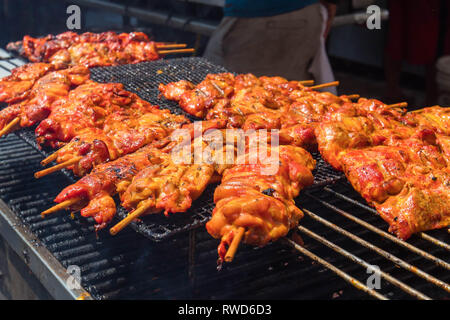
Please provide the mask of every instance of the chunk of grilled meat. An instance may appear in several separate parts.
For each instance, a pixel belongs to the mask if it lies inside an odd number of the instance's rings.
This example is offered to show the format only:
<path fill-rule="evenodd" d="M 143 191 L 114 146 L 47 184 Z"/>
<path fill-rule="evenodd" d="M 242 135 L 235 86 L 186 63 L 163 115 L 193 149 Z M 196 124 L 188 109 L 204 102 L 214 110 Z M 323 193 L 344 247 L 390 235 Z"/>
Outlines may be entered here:
<path fill-rule="evenodd" d="M 450 136 L 438 134 L 436 134 L 436 144 L 438 145 L 447 164 L 447 167 L 450 167 Z"/>
<path fill-rule="evenodd" d="M 375 204 L 375 208 L 382 218 L 390 224 L 389 231 L 393 233 L 401 239 L 406 240 L 413 234 L 418 232 L 447 227 L 450 225 L 450 171 L 447 169 L 436 171 L 418 173 L 407 179 L 405 185 L 400 193 L 395 196 L 389 197 L 385 202 Z"/>
<path fill-rule="evenodd" d="M 323 158 L 337 170 L 342 170 L 339 158 L 341 152 L 347 149 L 357 149 L 379 144 L 380 143 L 373 142 L 371 135 L 375 131 L 373 122 L 365 117 L 346 117 L 338 121 L 324 122 L 315 128 L 315 133 L 318 143 L 318 148 Z"/>
<path fill-rule="evenodd" d="M 217 188 L 214 195 L 216 206 L 213 212 L 211 220 L 206 224 L 207 231 L 215 238 L 220 238 L 221 242 L 218 248 L 219 259 L 223 260 L 227 250 L 237 232 L 240 227 L 245 228 L 243 242 L 255 245 L 262 246 L 287 234 L 289 230 L 297 225 L 303 214 L 295 205 L 294 199 L 299 193 L 301 189 L 313 183 L 312 171 L 315 166 L 315 162 L 309 153 L 300 147 L 290 146 L 269 147 L 269 151 L 272 155 L 278 154 L 279 161 L 274 171 L 274 164 L 260 159 L 255 164 L 250 161 L 257 151 L 250 149 L 238 163 L 224 170 L 221 184 Z"/>
<path fill-rule="evenodd" d="M 450 136 L 450 108 L 446 107 L 434 106 L 417 110 L 406 114 L 403 119 L 404 123 L 410 126 L 417 127 L 423 127 L 431 129 L 440 134 Z"/>
<path fill-rule="evenodd" d="M 177 101 L 182 109 L 188 113 L 199 118 L 204 118 L 207 110 L 214 106 L 219 100 L 229 97 L 233 93 L 235 78 L 233 74 L 229 73 L 223 73 L 221 74 L 208 74 L 204 80 L 197 85 L 185 80 L 165 85 L 161 83 L 159 89 L 163 96 L 167 99 Z"/>
<path fill-rule="evenodd" d="M 358 149 L 383 144 L 387 144 L 386 140 L 397 140 L 406 138 L 410 136 L 414 133 L 414 129 L 405 125 L 400 121 L 404 113 L 404 109 L 393 109 L 386 105 L 376 100 L 360 99 L 357 104 L 345 103 L 339 107 L 325 114 L 320 123 L 314 130 L 318 144 L 318 148 L 323 158 L 337 170 L 342 170 L 339 160 L 339 153 L 348 149 Z"/>
<path fill-rule="evenodd" d="M 406 141 L 395 146 L 377 146 L 368 148 L 345 151 L 341 154 L 340 161 L 347 177 L 353 186 L 366 200 L 371 205 L 375 207 L 380 215 L 390 226 L 389 230 L 400 238 L 405 240 L 414 233 L 447 226 L 450 224 L 450 172 L 439 152 L 438 147 L 419 140 L 413 141 Z M 416 148 L 411 146 L 416 143 Z M 418 148 L 421 153 L 417 154 Z"/>

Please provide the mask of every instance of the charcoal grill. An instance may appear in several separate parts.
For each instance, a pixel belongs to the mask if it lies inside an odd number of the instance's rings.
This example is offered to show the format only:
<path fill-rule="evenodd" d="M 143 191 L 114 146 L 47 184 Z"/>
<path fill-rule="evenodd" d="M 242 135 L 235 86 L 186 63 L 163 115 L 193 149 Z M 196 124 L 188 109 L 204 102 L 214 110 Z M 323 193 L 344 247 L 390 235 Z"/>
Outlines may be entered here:
<path fill-rule="evenodd" d="M 206 298 L 220 299 L 237 298 L 284 299 L 336 298 L 341 299 L 367 298 L 384 299 L 434 298 L 441 299 L 449 297 L 449 250 L 447 230 L 437 230 L 418 234 L 406 243 L 385 232 L 387 226 L 339 174 L 333 171 L 320 159 L 314 186 L 303 191 L 297 202 L 306 214 L 300 226 L 286 238 L 262 248 L 241 245 L 234 262 L 217 271 L 216 265 L 218 241 L 210 237 L 202 226 L 210 214 L 211 204 L 209 194 L 202 202 L 196 202 L 195 210 L 204 210 L 195 219 L 196 212 L 165 219 L 150 217 L 113 237 L 104 231 L 95 234 L 91 221 L 62 213 L 41 219 L 40 212 L 50 206 L 58 191 L 75 179 L 66 172 L 60 172 L 39 180 L 33 179 L 33 173 L 40 168 L 39 162 L 47 154 L 32 147 L 33 140 L 29 130 L 0 139 L 0 230 L 3 239 L 32 272 L 37 280 L 48 293 L 44 297 L 71 298 L 88 295 L 96 299 L 187 299 Z M 202 59 L 190 58 L 161 61 L 137 65 L 94 69 L 92 77 L 98 81 L 123 81 L 127 89 L 154 103 L 173 110 L 175 105 L 157 98 L 157 77 L 177 76 L 197 82 L 209 71 L 222 70 Z M 72 289 L 68 286 L 66 268 L 74 265 L 80 268 L 82 289 Z M 381 286 L 379 290 L 369 288 L 365 283 L 368 277 L 367 268 L 373 265 L 380 267 Z M 6 69 L 23 62 L 5 57 L 0 66 Z M 7 287 L 4 273 L 0 280 L 0 289 Z M 157 75 L 153 79 L 148 71 L 153 68 Z M 157 233 L 152 224 L 162 223 Z M 201 64 L 210 66 L 207 72 L 200 68 Z M 160 82 L 179 80 L 167 77 Z M 298 239 L 297 234 L 302 236 L 304 245 Z M 166 70 L 175 70 L 180 73 L 170 73 Z"/>

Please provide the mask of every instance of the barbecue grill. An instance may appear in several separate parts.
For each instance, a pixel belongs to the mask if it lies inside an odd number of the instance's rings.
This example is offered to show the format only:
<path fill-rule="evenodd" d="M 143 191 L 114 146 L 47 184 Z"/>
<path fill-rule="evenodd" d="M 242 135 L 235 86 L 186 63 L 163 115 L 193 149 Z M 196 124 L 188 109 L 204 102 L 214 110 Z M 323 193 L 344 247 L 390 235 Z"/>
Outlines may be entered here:
<path fill-rule="evenodd" d="M 174 215 L 169 218 L 155 215 L 146 217 L 113 237 L 105 229 L 96 234 L 92 222 L 78 216 L 61 213 L 42 219 L 40 212 L 48 207 L 61 188 L 73 182 L 75 178 L 68 172 L 62 171 L 39 180 L 34 179 L 33 173 L 41 168 L 39 163 L 48 153 L 37 148 L 32 129 L 26 129 L 0 139 L 0 226 L 2 251 L 16 267 L 0 264 L 0 292 L 14 292 L 6 297 L 19 297 L 18 289 L 14 290 L 11 278 L 14 270 L 31 270 L 33 275 L 25 281 L 38 298 L 151 299 L 309 299 L 313 298 L 372 299 L 441 299 L 449 297 L 450 287 L 448 230 L 436 230 L 417 234 L 405 243 L 386 232 L 387 226 L 352 188 L 340 173 L 333 170 L 316 154 L 318 166 L 315 172 L 315 184 L 302 191 L 297 204 L 306 213 L 298 228 L 286 238 L 262 248 L 258 248 L 242 245 L 235 260 L 218 271 L 216 267 L 217 241 L 209 236 L 203 227 L 213 208 L 211 196 L 215 186 L 209 188 L 188 213 Z M 157 84 L 185 79 L 195 82 L 202 80 L 206 74 L 227 71 L 199 58 L 182 58 L 131 65 L 92 69 L 92 79 L 101 82 L 122 82 L 127 90 L 134 92 L 150 102 L 180 113 L 184 112 L 174 104 L 158 98 Z M 24 62 L 1 51 L 0 67 L 5 72 Z M 81 288 L 73 288 L 67 269 L 78 268 L 81 279 Z M 368 280 L 374 269 L 381 278 L 380 289 L 370 288 Z M 114 224 L 127 213 L 120 209 Z"/>

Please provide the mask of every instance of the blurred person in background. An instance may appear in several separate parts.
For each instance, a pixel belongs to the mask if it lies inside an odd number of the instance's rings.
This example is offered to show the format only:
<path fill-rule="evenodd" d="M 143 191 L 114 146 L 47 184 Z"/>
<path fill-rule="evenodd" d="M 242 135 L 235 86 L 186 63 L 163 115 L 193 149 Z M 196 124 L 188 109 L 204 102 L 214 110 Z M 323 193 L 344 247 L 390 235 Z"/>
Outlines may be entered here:
<path fill-rule="evenodd" d="M 281 76 L 291 80 L 298 80 L 311 79 L 311 75 L 308 70 L 321 45 L 321 38 L 328 35 L 336 10 L 336 1 L 320 1 L 328 13 L 326 21 L 323 21 L 319 0 L 266 0 L 262 1 L 246 0 L 226 0 L 224 10 L 224 17 L 208 43 L 204 56 L 213 62 L 222 65 L 228 69 L 238 73 L 252 73 L 258 76 Z"/>
<path fill-rule="evenodd" d="M 448 14 L 450 7 L 448 0 L 417 0 L 413 1 L 401 0 L 392 0 L 388 2 L 389 16 L 389 26 L 387 42 L 385 53 L 386 96 L 384 99 L 386 103 L 393 103 L 412 99 L 405 96 L 400 86 L 400 80 L 403 60 L 411 64 L 424 66 L 425 70 L 425 105 L 428 106 L 435 104 L 437 100 L 437 88 L 435 79 L 436 75 L 435 65 L 438 57 L 441 52 L 448 54 L 450 53 L 450 26 Z M 446 13 L 448 18 L 442 18 Z M 448 21 L 445 26 L 442 22 Z"/>

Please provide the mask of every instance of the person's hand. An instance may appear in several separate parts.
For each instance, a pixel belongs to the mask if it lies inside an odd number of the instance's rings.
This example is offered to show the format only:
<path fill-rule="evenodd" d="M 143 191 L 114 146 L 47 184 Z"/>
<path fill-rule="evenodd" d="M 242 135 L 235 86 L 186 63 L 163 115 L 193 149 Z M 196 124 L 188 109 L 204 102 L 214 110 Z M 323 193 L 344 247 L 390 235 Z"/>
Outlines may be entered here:
<path fill-rule="evenodd" d="M 331 3 L 325 0 L 320 0 L 321 4 L 324 5 L 327 11 L 328 16 L 327 18 L 325 31 L 323 36 L 326 39 L 328 35 L 331 28 L 332 22 L 336 14 L 337 9 L 337 5 L 333 3 Z"/>

